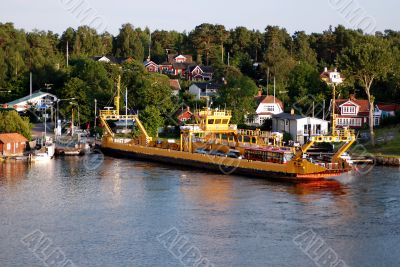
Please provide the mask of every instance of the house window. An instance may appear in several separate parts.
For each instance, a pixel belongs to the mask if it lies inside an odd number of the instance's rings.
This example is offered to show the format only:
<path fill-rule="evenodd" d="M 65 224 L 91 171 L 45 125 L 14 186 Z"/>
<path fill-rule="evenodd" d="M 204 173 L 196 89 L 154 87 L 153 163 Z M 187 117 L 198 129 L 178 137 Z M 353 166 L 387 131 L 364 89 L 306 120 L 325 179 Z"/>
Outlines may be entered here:
<path fill-rule="evenodd" d="M 379 126 L 380 125 L 380 121 L 379 117 L 375 117 L 374 120 L 374 124 L 375 126 Z"/>
<path fill-rule="evenodd" d="M 264 105 L 264 110 L 270 112 L 274 112 L 274 106 L 272 105 L 266 105 L 265 107 Z"/>
<path fill-rule="evenodd" d="M 345 114 L 355 114 L 356 112 L 355 106 L 345 106 L 343 107 L 342 108 L 342 113 Z"/>
<path fill-rule="evenodd" d="M 11 150 L 11 144 L 9 143 L 7 143 L 7 150 Z"/>

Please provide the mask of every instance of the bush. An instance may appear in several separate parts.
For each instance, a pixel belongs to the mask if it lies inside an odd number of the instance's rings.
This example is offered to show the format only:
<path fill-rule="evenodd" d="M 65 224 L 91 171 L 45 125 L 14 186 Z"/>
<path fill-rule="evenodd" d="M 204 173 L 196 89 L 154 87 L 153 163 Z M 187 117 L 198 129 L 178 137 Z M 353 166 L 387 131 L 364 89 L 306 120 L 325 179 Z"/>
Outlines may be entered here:
<path fill-rule="evenodd" d="M 0 114 L 0 133 L 19 133 L 25 137 L 29 140 L 31 140 L 31 134 L 32 126 L 29 121 L 29 118 L 25 117 L 21 117 L 17 112 L 13 110 L 14 111 L 1 111 Z"/>

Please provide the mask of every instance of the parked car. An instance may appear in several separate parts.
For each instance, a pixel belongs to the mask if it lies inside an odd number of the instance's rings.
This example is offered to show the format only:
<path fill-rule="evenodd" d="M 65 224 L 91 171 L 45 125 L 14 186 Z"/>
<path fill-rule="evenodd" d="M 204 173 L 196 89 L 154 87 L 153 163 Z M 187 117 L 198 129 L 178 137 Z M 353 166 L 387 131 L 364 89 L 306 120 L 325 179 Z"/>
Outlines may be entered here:
<path fill-rule="evenodd" d="M 239 151 L 237 150 L 231 150 L 227 153 L 227 157 L 232 158 L 242 159 L 242 157 Z"/>
<path fill-rule="evenodd" d="M 208 154 L 208 151 L 204 148 L 196 148 L 194 152 L 194 153 L 201 154 Z"/>
<path fill-rule="evenodd" d="M 211 150 L 209 154 L 215 156 L 224 157 L 228 156 L 226 154 L 218 150 Z"/>

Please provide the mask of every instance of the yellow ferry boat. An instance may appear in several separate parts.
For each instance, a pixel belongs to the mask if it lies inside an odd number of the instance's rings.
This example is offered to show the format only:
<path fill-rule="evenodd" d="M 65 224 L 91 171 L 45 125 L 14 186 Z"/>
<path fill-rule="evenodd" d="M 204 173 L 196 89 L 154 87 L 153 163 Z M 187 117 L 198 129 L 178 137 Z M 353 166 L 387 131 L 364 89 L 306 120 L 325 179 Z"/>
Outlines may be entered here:
<path fill-rule="evenodd" d="M 155 140 L 149 136 L 137 115 L 120 115 L 119 108 L 120 94 L 118 89 L 118 93 L 114 100 L 115 110 L 100 110 L 100 119 L 105 128 L 105 133 L 102 140 L 101 148 L 104 153 L 112 155 L 184 166 L 226 173 L 240 174 L 252 177 L 261 177 L 271 179 L 289 179 L 297 181 L 314 180 L 319 180 L 340 175 L 353 169 L 341 156 L 356 140 L 354 132 L 348 129 L 334 130 L 332 135 L 327 136 L 323 135 L 311 137 L 309 141 L 301 147 L 282 147 L 282 136 L 278 133 L 265 132 L 258 130 L 254 131 L 237 129 L 236 125 L 229 124 L 232 116 L 231 111 L 206 108 L 195 112 L 196 124 L 181 127 L 180 139 L 163 141 Z M 316 161 L 307 156 L 307 152 L 315 143 L 329 143 L 342 144 L 329 162 Z M 134 139 L 118 138 L 109 126 L 108 121 L 127 121 L 134 121 L 140 133 L 138 137 Z"/>

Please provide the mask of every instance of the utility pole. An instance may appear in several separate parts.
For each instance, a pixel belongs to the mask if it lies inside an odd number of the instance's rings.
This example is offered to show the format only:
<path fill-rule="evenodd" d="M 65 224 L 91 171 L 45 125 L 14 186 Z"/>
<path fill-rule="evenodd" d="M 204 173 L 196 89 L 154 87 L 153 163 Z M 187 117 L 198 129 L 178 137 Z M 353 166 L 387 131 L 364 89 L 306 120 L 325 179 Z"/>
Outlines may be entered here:
<path fill-rule="evenodd" d="M 66 59 L 67 69 L 69 66 L 69 43 L 67 40 L 66 47 Z"/>
<path fill-rule="evenodd" d="M 274 105 L 276 101 L 275 102 L 276 92 L 276 79 L 274 75 Z"/>
<path fill-rule="evenodd" d="M 96 124 L 97 120 L 96 121 L 97 117 L 97 99 L 94 99 L 95 104 L 94 115 L 95 113 L 94 120 L 94 124 L 93 128 L 94 126 L 94 132 L 96 128 Z"/>
<path fill-rule="evenodd" d="M 224 63 L 224 47 L 222 43 L 221 45 L 221 51 L 222 63 Z"/>
<path fill-rule="evenodd" d="M 126 127 L 125 131 L 127 134 L 128 126 L 127 116 L 128 114 L 128 91 L 126 86 L 125 99 L 125 116 L 126 114 L 125 121 L 125 129 Z"/>
<path fill-rule="evenodd" d="M 32 72 L 30 72 L 30 101 L 32 97 Z"/>
<path fill-rule="evenodd" d="M 267 69 L 267 88 L 266 86 L 267 90 L 267 97 L 269 94 L 269 75 L 270 71 L 269 70 L 269 66 Z"/>
<path fill-rule="evenodd" d="M 336 104 L 336 85 L 337 84 L 333 83 L 333 87 L 332 104 L 332 135 L 335 136 L 336 136 L 336 116 L 335 112 Z"/>
<path fill-rule="evenodd" d="M 149 49 L 148 47 L 149 51 L 148 50 L 149 53 L 148 58 L 150 62 L 151 58 L 151 50 L 152 40 L 151 31 L 149 28 L 149 38 L 150 36 L 149 40 L 150 38 L 149 45 Z"/>

